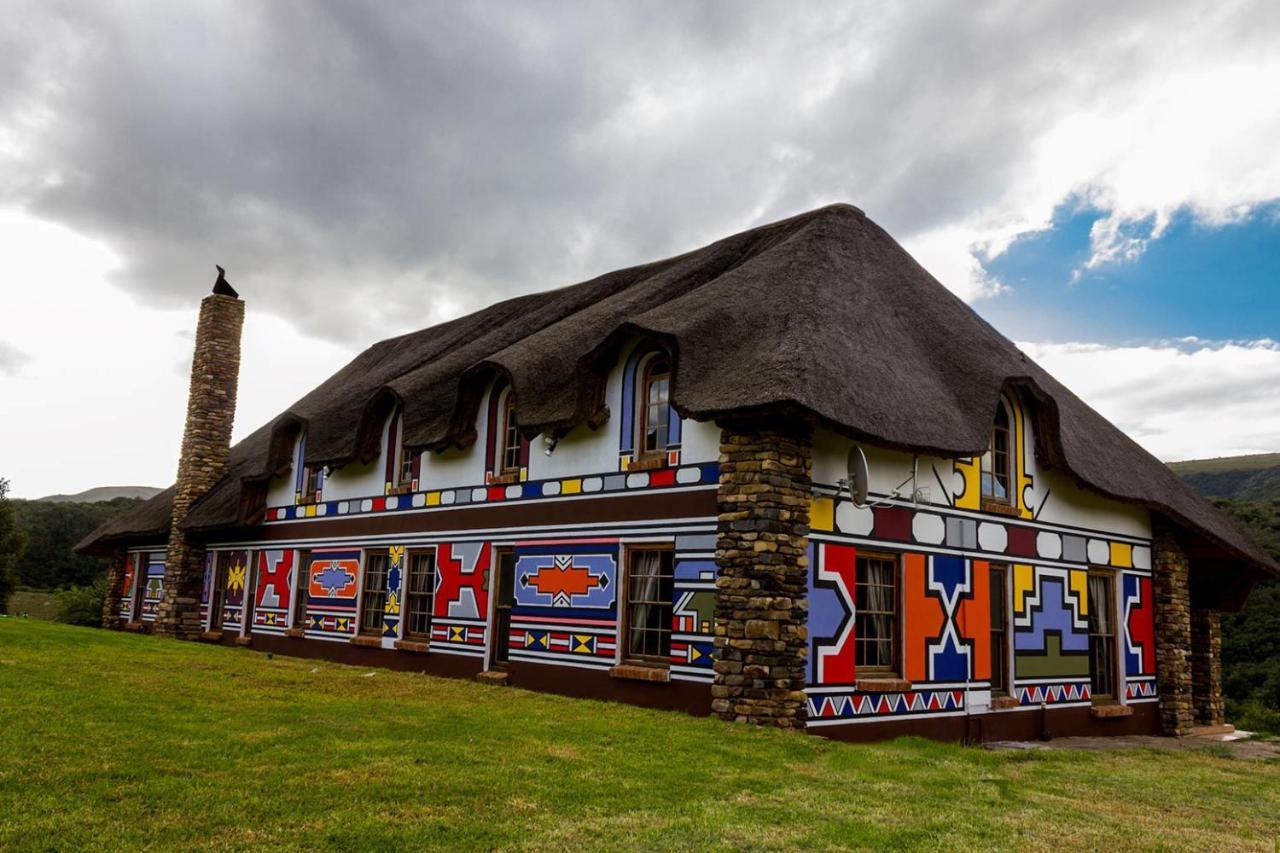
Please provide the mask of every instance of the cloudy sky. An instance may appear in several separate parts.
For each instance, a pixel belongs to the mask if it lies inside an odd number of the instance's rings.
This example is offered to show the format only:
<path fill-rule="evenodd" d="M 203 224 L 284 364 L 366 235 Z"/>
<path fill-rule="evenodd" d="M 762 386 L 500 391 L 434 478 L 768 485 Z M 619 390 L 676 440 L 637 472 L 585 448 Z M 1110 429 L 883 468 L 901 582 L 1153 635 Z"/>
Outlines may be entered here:
<path fill-rule="evenodd" d="M 695 247 L 720 236 L 834 201 L 854 202 L 897 237 L 938 278 L 1147 448 L 1166 459 L 1280 450 L 1280 5 L 1274 2 L 850 3 L 641 3 L 75 2 L 0 0 L 0 473 L 25 498 L 107 484 L 169 484 L 176 468 L 196 307 L 221 263 L 249 303 L 237 437 L 262 424 L 372 341 L 449 318 L 509 295 L 553 287 Z"/>

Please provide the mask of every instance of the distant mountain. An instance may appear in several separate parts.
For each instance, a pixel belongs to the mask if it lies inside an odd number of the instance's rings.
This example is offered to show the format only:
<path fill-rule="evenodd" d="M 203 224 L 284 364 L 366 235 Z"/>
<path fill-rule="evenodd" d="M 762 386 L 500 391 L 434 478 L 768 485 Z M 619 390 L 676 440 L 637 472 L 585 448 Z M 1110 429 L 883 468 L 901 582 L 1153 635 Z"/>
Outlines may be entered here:
<path fill-rule="evenodd" d="M 1205 496 L 1247 500 L 1262 501 L 1280 498 L 1280 453 L 1271 453 L 1231 457 L 1226 457 L 1170 463 L 1169 467 L 1178 474 L 1196 491 Z"/>
<path fill-rule="evenodd" d="M 118 498 L 129 498 L 148 499 L 161 492 L 161 488 L 142 486 L 109 486 L 92 488 L 77 494 L 59 494 L 43 497 L 37 500 L 43 502 L 64 503 L 71 502 L 92 503 L 109 501 Z"/>

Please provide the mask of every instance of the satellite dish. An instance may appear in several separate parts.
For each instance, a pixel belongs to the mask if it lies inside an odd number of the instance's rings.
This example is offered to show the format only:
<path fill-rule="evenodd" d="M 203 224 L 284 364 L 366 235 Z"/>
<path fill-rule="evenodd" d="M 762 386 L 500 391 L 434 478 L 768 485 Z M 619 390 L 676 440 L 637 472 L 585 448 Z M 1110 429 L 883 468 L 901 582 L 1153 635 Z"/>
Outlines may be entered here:
<path fill-rule="evenodd" d="M 849 451 L 847 462 L 847 485 L 853 503 L 858 506 L 864 506 L 867 502 L 869 491 L 869 468 L 867 459 L 862 449 L 855 444 Z"/>

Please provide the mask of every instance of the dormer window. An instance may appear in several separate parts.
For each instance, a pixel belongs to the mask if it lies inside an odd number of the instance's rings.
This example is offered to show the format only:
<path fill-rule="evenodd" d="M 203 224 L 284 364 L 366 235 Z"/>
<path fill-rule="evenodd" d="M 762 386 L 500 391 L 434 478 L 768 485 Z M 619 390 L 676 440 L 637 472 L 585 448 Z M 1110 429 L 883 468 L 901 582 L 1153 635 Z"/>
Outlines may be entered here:
<path fill-rule="evenodd" d="M 527 472 L 529 443 L 521 433 L 517 417 L 514 391 L 505 381 L 495 385 L 491 394 L 488 423 L 489 434 L 487 460 L 489 482 L 519 482 Z"/>
<path fill-rule="evenodd" d="M 318 466 L 308 466 L 304 465 L 302 469 L 300 499 L 304 503 L 318 501 L 322 482 L 322 468 Z"/>
<path fill-rule="evenodd" d="M 650 356 L 644 364 L 643 380 L 640 387 L 640 399 L 637 407 L 640 418 L 640 457 L 664 456 L 670 443 L 670 360 L 666 354 L 659 352 Z"/>
<path fill-rule="evenodd" d="M 405 445 L 403 417 L 402 413 L 398 412 L 391 417 L 387 430 L 385 453 L 386 466 L 385 470 L 386 482 L 387 493 L 404 494 L 413 490 L 419 475 L 418 464 L 418 455 Z"/>
<path fill-rule="evenodd" d="M 402 447 L 398 482 L 400 486 L 406 486 L 411 487 L 415 477 L 415 465 L 416 455 L 409 450 Z"/>
<path fill-rule="evenodd" d="M 981 485 L 983 500 L 1009 505 L 1013 504 L 1012 471 L 1014 428 L 1008 402 L 1001 398 L 993 424 L 989 449 L 981 458 Z"/>

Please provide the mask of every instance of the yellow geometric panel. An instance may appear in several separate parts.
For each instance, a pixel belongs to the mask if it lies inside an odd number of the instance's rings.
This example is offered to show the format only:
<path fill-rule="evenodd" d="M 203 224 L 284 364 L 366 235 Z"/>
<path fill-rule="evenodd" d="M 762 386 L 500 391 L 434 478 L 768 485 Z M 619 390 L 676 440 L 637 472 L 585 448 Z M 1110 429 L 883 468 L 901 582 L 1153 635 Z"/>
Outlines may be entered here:
<path fill-rule="evenodd" d="M 566 495 L 571 494 L 577 494 L 581 493 L 581 479 L 572 479 L 562 481 L 561 486 L 561 493 Z"/>
<path fill-rule="evenodd" d="M 1088 603 L 1087 586 L 1088 572 L 1085 570 L 1070 570 L 1069 575 L 1069 584 L 1071 593 L 1076 596 L 1079 603 L 1079 616 L 1082 618 L 1088 616 Z"/>
<path fill-rule="evenodd" d="M 440 504 L 440 491 L 433 491 L 426 494 L 425 504 L 428 506 L 436 506 Z"/>
<path fill-rule="evenodd" d="M 979 456 L 968 460 L 955 460 L 954 465 L 954 470 L 962 475 L 963 481 L 963 491 L 955 496 L 955 507 L 963 509 L 978 510 L 980 506 L 981 487 L 980 480 L 980 470 L 981 462 Z"/>
<path fill-rule="evenodd" d="M 1026 611 L 1026 597 L 1035 589 L 1035 579 L 1034 568 L 1030 565 L 1014 564 L 1014 598 L 1015 612 L 1020 614 Z"/>
<path fill-rule="evenodd" d="M 834 531 L 834 501 L 828 497 L 816 497 L 811 499 L 810 514 L 810 526 L 812 530 L 821 531 Z"/>
<path fill-rule="evenodd" d="M 1123 568 L 1132 568 L 1132 545 L 1113 541 L 1110 544 L 1110 562 L 1112 566 Z"/>

